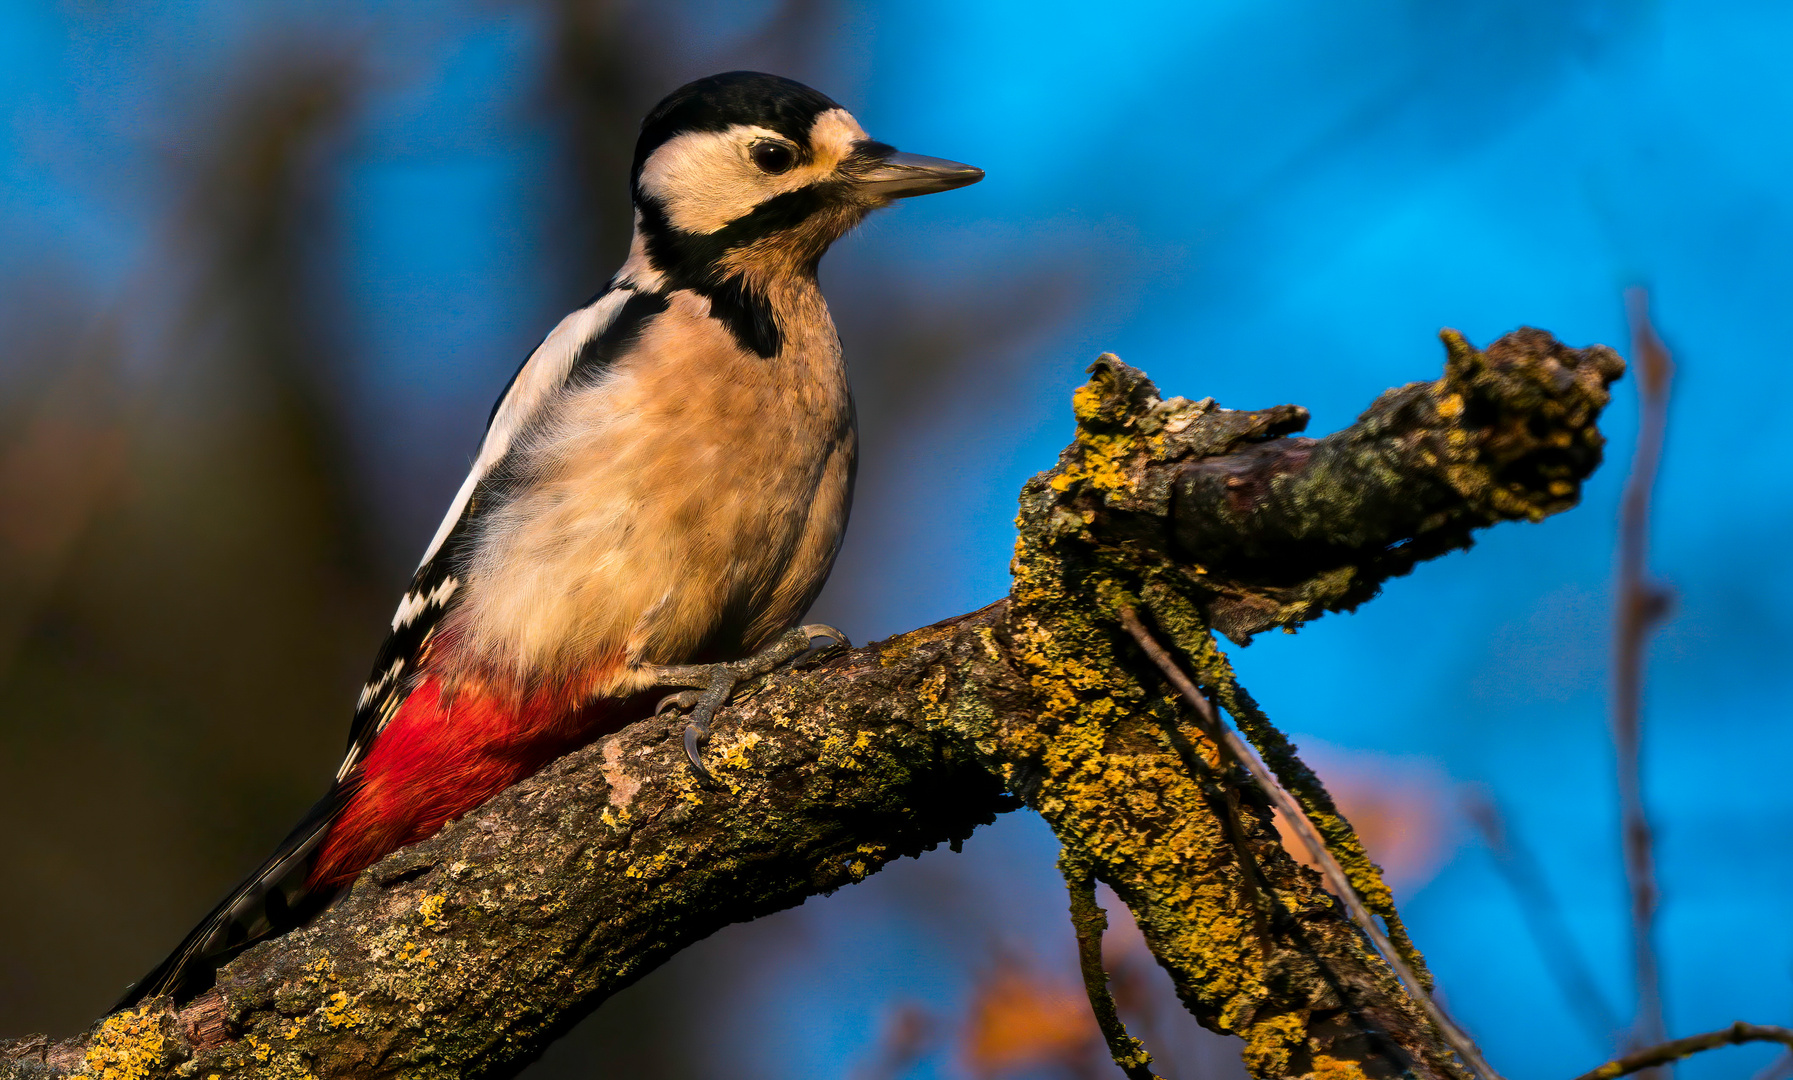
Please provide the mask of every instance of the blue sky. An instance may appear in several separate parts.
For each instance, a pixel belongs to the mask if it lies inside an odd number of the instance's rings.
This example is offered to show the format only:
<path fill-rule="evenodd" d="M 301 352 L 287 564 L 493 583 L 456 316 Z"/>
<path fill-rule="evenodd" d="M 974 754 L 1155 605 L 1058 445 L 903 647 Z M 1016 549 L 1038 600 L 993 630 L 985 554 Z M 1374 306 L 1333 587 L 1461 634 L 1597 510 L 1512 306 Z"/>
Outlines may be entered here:
<path fill-rule="evenodd" d="M 823 267 L 883 266 L 944 289 L 1053 265 L 1077 285 L 1061 315 L 979 363 L 959 392 L 868 453 L 889 481 L 857 514 L 838 587 L 817 608 L 863 641 L 960 612 L 1005 591 L 1014 494 L 1069 438 L 1068 393 L 1097 351 L 1114 350 L 1173 392 L 1244 408 L 1299 401 L 1319 434 L 1344 425 L 1384 387 L 1436 375 L 1444 325 L 1482 342 L 1527 323 L 1574 343 L 1625 344 L 1621 290 L 1646 284 L 1679 367 L 1651 561 L 1678 599 L 1654 653 L 1648 704 L 1648 788 L 1659 826 L 1670 1022 L 1676 1032 L 1793 1019 L 1789 754 L 1793 752 L 1793 573 L 1784 550 L 1793 518 L 1785 299 L 1793 288 L 1793 10 L 1766 3 L 1627 2 L 1074 4 L 913 1 L 839 8 L 827 85 L 880 139 L 985 167 L 983 185 L 884 213 Z M 358 42 L 375 84 L 334 194 L 343 262 L 333 270 L 363 362 L 349 373 L 358 444 L 388 531 L 422 544 L 496 390 L 526 347 L 582 295 L 559 295 L 537 256 L 554 224 L 537 198 L 552 148 L 528 104 L 543 56 L 542 23 L 526 9 L 385 4 L 333 11 L 331 31 Z M 1335 748 L 1422 757 L 1455 782 L 1487 785 L 1540 856 L 1611 998 L 1625 998 L 1624 929 L 1606 716 L 1613 520 L 1635 426 L 1634 385 L 1624 382 L 1608 415 L 1609 457 L 1578 510 L 1540 525 L 1496 529 L 1475 550 L 1422 567 L 1363 610 L 1236 653 L 1246 681 L 1284 728 Z M 178 113 L 279 34 L 327 23 L 293 5 L 164 4 L 134 11 L 0 2 L 0 271 L 71 273 L 104 297 L 153 260 Z M 1011 931 L 1052 956 L 1065 948 L 1044 828 L 1017 815 L 937 860 L 952 870 L 905 867 L 789 915 L 809 937 L 803 959 L 770 965 L 728 1028 L 755 1049 L 752 1075 L 837 1075 L 895 991 L 949 1008 L 965 984 L 901 875 L 948 873 L 1003 910 Z M 1570 1075 L 1593 1064 L 1484 852 L 1465 836 L 1435 879 L 1405 898 L 1408 917 L 1454 1009 L 1511 1077 Z M 752 20 L 716 4 L 693 7 L 687 25 L 722 42 Z M 1735 1076 L 1768 1054 L 1740 1050 L 1685 1065 L 1685 1077 Z"/>

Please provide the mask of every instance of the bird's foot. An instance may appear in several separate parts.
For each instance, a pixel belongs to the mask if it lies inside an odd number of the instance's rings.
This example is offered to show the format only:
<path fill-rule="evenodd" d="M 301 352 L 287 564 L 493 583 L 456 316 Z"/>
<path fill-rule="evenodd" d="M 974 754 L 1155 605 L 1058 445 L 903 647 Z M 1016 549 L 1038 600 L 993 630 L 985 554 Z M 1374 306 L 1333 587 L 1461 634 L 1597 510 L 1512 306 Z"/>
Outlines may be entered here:
<path fill-rule="evenodd" d="M 815 640 L 826 639 L 842 646 L 850 646 L 850 640 L 837 629 L 823 624 L 806 624 L 787 631 L 758 652 L 741 660 L 703 665 L 671 665 L 646 668 L 654 686 L 694 688 L 667 695 L 656 706 L 656 716 L 673 708 L 689 711 L 684 732 L 684 744 L 691 766 L 706 785 L 713 785 L 715 780 L 702 762 L 701 749 L 709 737 L 710 725 L 716 713 L 741 683 L 771 672 L 810 651 Z"/>

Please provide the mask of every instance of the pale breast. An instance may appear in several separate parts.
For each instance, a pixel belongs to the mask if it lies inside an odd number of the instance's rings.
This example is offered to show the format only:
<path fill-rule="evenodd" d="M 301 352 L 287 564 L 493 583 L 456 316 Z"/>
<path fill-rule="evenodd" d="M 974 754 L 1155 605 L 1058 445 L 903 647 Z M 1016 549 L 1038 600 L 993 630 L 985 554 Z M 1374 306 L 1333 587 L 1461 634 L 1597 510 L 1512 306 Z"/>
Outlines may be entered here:
<path fill-rule="evenodd" d="M 785 348 L 770 360 L 744 351 L 692 293 L 674 292 L 667 310 L 645 326 L 638 345 L 591 383 L 567 387 L 518 441 L 502 503 L 486 513 L 464 575 L 464 599 L 452 618 L 450 665 L 529 680 L 563 680 L 616 662 L 677 663 L 705 654 L 744 652 L 801 615 L 825 578 L 846 519 L 854 444 L 851 404 L 836 338 L 818 294 L 801 325 L 787 327 Z"/>

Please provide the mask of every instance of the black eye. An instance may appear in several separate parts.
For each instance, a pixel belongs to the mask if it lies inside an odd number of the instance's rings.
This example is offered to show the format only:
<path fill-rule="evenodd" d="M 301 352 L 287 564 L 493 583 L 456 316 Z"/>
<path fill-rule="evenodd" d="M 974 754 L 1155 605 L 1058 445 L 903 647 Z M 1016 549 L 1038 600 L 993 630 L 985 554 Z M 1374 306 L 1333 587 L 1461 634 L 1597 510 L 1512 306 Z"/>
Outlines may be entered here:
<path fill-rule="evenodd" d="M 789 144 L 771 141 L 761 141 L 753 144 L 749 149 L 750 156 L 755 165 L 763 172 L 774 175 L 781 174 L 791 169 L 796 164 L 796 152 Z"/>

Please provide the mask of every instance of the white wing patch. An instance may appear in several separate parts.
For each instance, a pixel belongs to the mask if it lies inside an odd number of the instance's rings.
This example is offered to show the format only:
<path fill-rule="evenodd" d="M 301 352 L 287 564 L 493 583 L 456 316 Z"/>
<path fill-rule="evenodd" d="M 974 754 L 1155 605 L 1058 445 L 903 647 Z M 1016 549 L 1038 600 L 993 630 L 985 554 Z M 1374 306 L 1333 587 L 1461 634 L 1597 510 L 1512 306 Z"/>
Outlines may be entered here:
<path fill-rule="evenodd" d="M 434 589 L 427 594 L 407 593 L 402 600 L 392 621 L 392 629 L 397 630 L 410 624 L 428 608 L 444 606 L 459 586 L 459 580 L 451 576 L 446 578 Z"/>
<path fill-rule="evenodd" d="M 517 433 L 549 398 L 562 387 L 583 347 L 605 330 L 634 292 L 620 287 L 606 293 L 594 303 L 567 315 L 532 353 L 496 411 L 477 458 L 422 559 L 420 566 L 434 558 L 465 510 L 478 484 L 505 455 Z"/>

